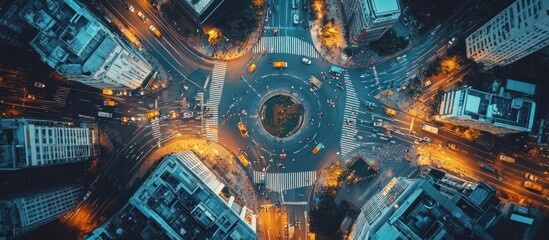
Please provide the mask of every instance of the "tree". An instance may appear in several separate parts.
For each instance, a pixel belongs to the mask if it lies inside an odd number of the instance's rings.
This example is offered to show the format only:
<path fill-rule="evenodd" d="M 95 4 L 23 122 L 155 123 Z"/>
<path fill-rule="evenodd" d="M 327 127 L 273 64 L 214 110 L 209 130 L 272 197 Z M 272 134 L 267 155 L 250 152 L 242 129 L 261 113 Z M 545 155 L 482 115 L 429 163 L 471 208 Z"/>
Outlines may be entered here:
<path fill-rule="evenodd" d="M 470 141 L 472 141 L 482 136 L 482 132 L 480 130 L 469 127 L 464 133 L 466 139 Z"/>
<path fill-rule="evenodd" d="M 437 70 L 438 74 L 448 74 L 454 71 L 459 68 L 459 59 L 457 55 L 455 55 L 453 56 L 447 57 L 440 61 L 440 64 Z"/>
<path fill-rule="evenodd" d="M 397 36 L 395 31 L 392 29 L 390 29 L 382 35 L 380 39 L 377 40 L 370 43 L 370 47 L 379 55 L 384 56 L 391 55 L 395 53 L 404 49 L 408 44 L 408 40 L 401 36 Z"/>

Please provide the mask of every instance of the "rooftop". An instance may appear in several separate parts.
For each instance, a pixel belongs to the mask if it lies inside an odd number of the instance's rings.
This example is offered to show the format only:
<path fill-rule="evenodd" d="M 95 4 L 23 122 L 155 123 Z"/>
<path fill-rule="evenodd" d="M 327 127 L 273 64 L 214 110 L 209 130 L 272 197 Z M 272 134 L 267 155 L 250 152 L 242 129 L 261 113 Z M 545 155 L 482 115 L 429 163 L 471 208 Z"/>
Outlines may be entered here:
<path fill-rule="evenodd" d="M 376 12 L 379 14 L 387 13 L 396 11 L 400 11 L 400 6 L 399 8 L 398 0 L 372 0 L 372 4 Z"/>
<path fill-rule="evenodd" d="M 176 239 L 256 239 L 256 221 L 254 213 L 248 209 L 216 177 L 200 160 L 193 152 L 181 152 L 166 157 L 130 199 L 127 209 L 122 211 L 121 215 L 128 215 L 132 209 L 138 210 L 145 218 L 153 220 L 157 226 L 163 230 L 168 238 Z M 112 234 L 105 230 L 113 224 L 108 224 L 96 230 L 90 239 L 96 239 L 99 234 Z M 142 231 L 141 227 L 131 231 Z M 115 224 L 120 228 L 119 224 Z"/>
<path fill-rule="evenodd" d="M 500 96 L 468 88 L 458 90 L 465 94 L 463 104 L 465 105 L 462 115 L 469 116 L 471 119 L 490 122 L 495 125 L 506 126 L 513 126 L 527 129 L 532 127 L 535 108 L 535 103 L 522 98 L 512 98 Z"/>

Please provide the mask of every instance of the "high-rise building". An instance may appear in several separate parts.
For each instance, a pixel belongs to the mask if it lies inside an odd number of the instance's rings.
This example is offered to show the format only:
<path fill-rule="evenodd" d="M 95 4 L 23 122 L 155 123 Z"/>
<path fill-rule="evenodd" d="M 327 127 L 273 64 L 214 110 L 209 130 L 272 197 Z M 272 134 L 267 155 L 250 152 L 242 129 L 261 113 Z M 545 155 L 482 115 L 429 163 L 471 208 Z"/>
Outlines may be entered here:
<path fill-rule="evenodd" d="M 43 61 L 70 80 L 78 81 L 97 88 L 130 89 L 136 89 L 142 86 L 145 81 L 152 76 L 152 67 L 139 52 L 129 46 L 121 39 L 104 26 L 91 12 L 75 0 L 31 0 L 21 12 L 19 16 L 39 31 L 38 35 L 31 41 L 30 45 L 41 57 Z"/>
<path fill-rule="evenodd" d="M 8 238 L 15 237 L 56 219 L 69 212 L 75 209 L 82 195 L 82 185 L 67 185 L 19 195 L 0 200 L 0 236 L 4 236 Z"/>
<path fill-rule="evenodd" d="M 466 38 L 466 47 L 467 57 L 475 61 L 484 65 L 484 68 L 489 69 L 497 65 L 503 66 L 514 62 L 544 47 L 549 45 L 549 1 L 543 0 L 517 0 L 481 27 Z"/>
<path fill-rule="evenodd" d="M 73 123 L 60 121 L 44 120 L 20 118 L 4 119 L 0 119 L 0 169 L 11 170 L 28 167 L 37 167 L 86 160 L 93 156 L 95 142 L 97 141 L 97 137 L 91 129 L 86 127 L 75 127 Z"/>
<path fill-rule="evenodd" d="M 197 27 L 202 27 L 203 25 L 214 24 L 220 20 L 231 8 L 237 1 L 231 0 L 174 0 L 173 3 L 177 6 L 183 11 L 185 16 L 195 23 Z"/>
<path fill-rule="evenodd" d="M 370 198 L 363 206 L 350 234 L 350 239 L 362 240 L 367 239 L 375 240 L 400 239 L 493 239 L 486 229 L 493 225 L 499 213 L 497 207 L 499 203 L 495 194 L 495 189 L 484 183 L 475 183 L 435 170 L 431 170 L 432 176 L 422 179 L 393 178 L 381 191 Z"/>
<path fill-rule="evenodd" d="M 348 25 L 349 33 L 349 42 L 354 45 L 363 45 L 379 39 L 387 30 L 391 28 L 398 19 L 401 13 L 401 9 L 398 0 L 345 0 L 343 2 L 345 11 L 346 21 Z"/>
<path fill-rule="evenodd" d="M 129 200 L 129 204 L 102 226 L 93 231 L 86 239 L 135 239 L 139 236 L 147 236 L 151 239 L 241 239 L 252 240 L 257 239 L 256 228 L 256 217 L 253 211 L 245 206 L 242 200 L 216 177 L 201 161 L 192 151 L 186 151 L 167 156 Z"/>
<path fill-rule="evenodd" d="M 521 132 L 531 132 L 535 117 L 536 103 L 529 99 L 518 95 L 507 93 L 503 93 L 498 95 L 484 92 L 469 88 L 462 88 L 464 89 L 455 90 L 444 93 L 440 104 L 438 120 L 444 122 L 467 126 L 477 129 L 495 134 L 501 134 Z"/>
<path fill-rule="evenodd" d="M 0 38 L 3 44 L 16 45 L 22 45 L 18 38 L 23 31 L 26 25 L 25 23 L 16 17 L 22 7 L 25 5 L 25 1 L 8 1 L 0 0 Z"/>

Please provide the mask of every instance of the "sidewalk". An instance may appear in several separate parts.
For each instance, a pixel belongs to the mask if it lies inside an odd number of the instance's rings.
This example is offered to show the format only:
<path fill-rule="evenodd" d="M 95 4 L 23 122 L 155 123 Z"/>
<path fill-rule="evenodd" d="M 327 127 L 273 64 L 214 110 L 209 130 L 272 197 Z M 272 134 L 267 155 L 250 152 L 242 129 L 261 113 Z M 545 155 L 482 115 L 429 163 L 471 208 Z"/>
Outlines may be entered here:
<path fill-rule="evenodd" d="M 191 137 L 180 137 L 164 144 L 161 148 L 154 148 L 148 158 L 144 160 L 138 171 L 129 182 L 127 187 L 129 188 L 147 174 L 151 170 L 153 169 L 157 162 L 166 155 L 178 152 L 187 151 L 193 151 L 212 172 L 216 175 L 218 179 L 225 184 L 238 199 L 242 200 L 246 207 L 254 211 L 259 208 L 259 201 L 253 183 L 245 170 L 238 161 L 233 158 L 234 154 L 219 144 L 203 139 Z"/>

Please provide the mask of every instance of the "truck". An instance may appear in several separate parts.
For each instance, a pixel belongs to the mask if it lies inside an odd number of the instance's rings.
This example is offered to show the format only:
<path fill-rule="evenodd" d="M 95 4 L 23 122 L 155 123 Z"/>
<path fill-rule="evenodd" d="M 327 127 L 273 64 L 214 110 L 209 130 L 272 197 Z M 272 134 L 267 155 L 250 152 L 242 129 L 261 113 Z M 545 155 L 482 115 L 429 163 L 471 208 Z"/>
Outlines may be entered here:
<path fill-rule="evenodd" d="M 273 66 L 274 68 L 283 69 L 287 67 L 287 62 L 281 61 L 275 61 L 273 64 Z"/>
<path fill-rule="evenodd" d="M 422 124 L 421 127 L 422 130 L 436 134 L 438 134 L 438 131 L 439 129 L 435 127 L 425 124 Z"/>
<path fill-rule="evenodd" d="M 314 85 L 317 89 L 320 89 L 322 85 L 322 84 L 315 76 L 311 76 L 310 81 L 310 83 Z"/>
<path fill-rule="evenodd" d="M 535 183 L 531 181 L 524 181 L 523 186 L 528 189 L 534 191 L 538 192 L 542 192 L 543 191 L 543 187 L 539 184 Z"/>
<path fill-rule="evenodd" d="M 98 113 L 98 117 L 111 118 L 112 118 L 112 113 L 110 113 L 99 111 Z"/>
<path fill-rule="evenodd" d="M 503 154 L 499 154 L 498 156 L 498 160 L 499 159 L 505 162 L 514 163 L 516 162 L 516 159 L 505 155 Z"/>
<path fill-rule="evenodd" d="M 152 25 L 148 28 L 159 38 L 163 37 L 162 36 L 161 32 Z"/>

